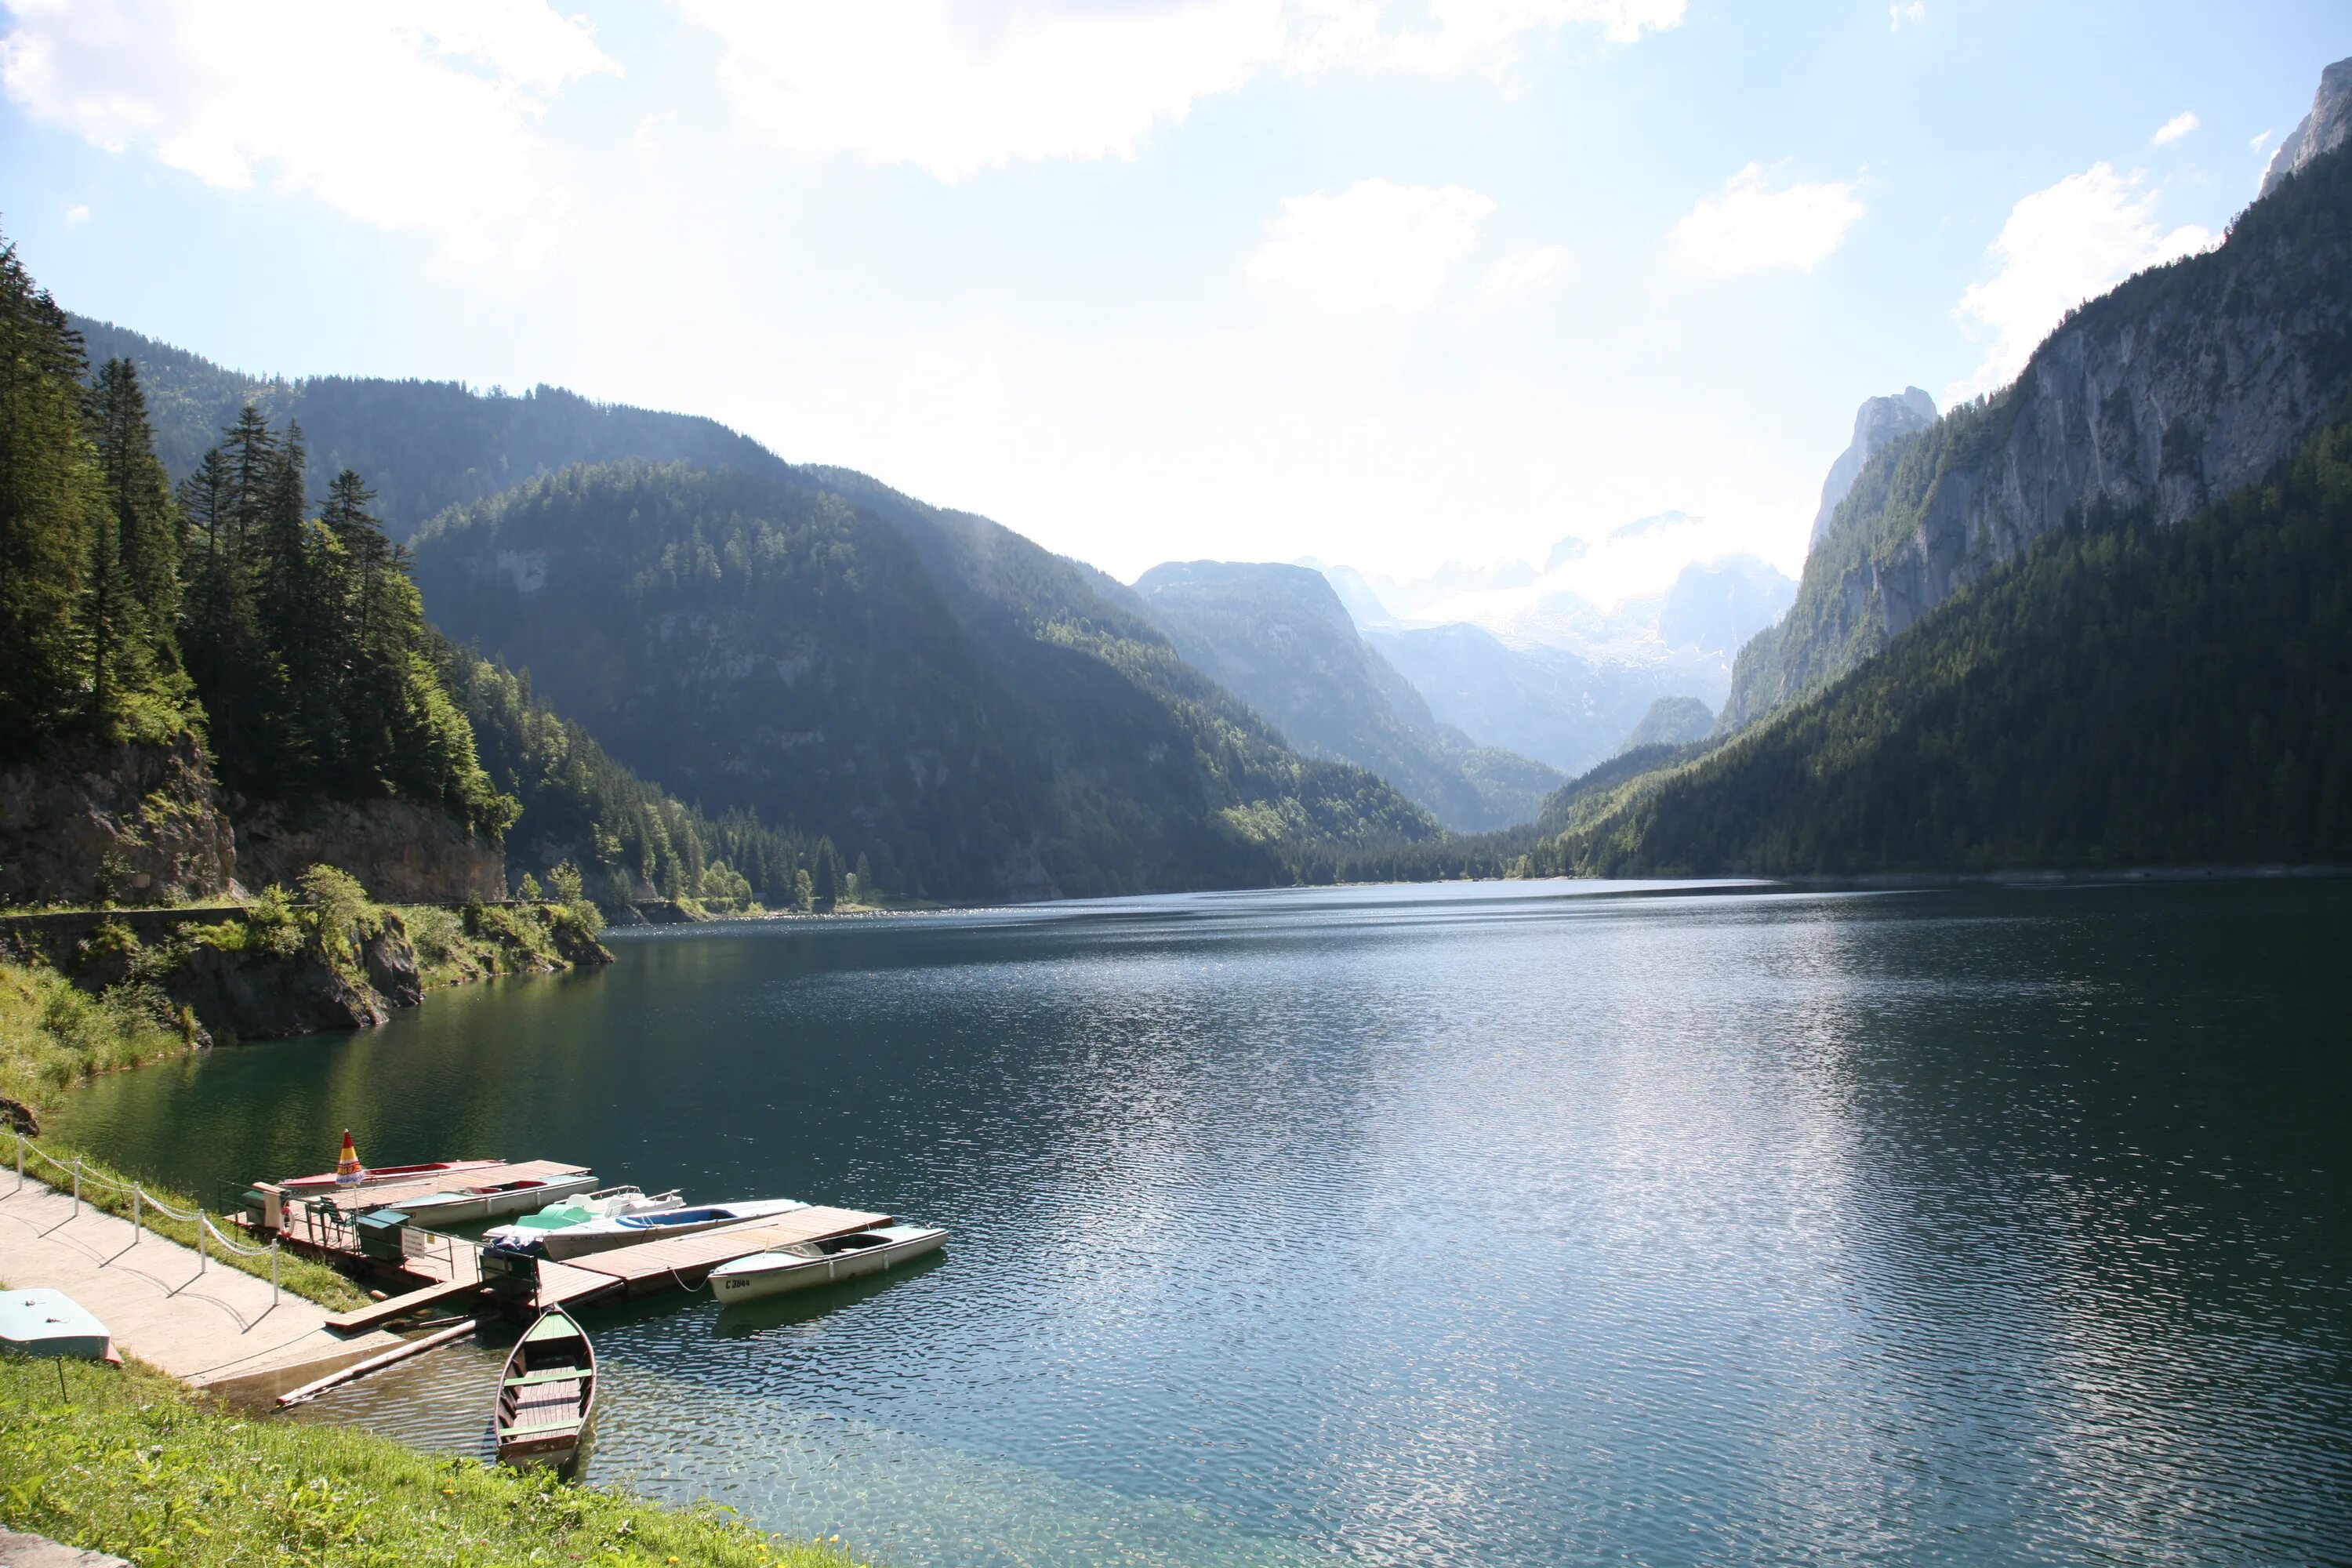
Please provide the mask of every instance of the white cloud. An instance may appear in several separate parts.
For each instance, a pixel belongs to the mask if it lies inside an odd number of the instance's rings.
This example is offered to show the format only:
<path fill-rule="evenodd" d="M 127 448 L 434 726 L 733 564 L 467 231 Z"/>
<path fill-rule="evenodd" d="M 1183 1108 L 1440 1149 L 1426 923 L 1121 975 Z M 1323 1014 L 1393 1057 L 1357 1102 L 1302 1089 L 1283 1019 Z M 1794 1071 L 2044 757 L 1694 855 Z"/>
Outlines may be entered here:
<path fill-rule="evenodd" d="M 1496 208 L 1492 198 L 1457 186 L 1406 186 L 1370 178 L 1336 195 L 1319 193 L 1287 198 L 1247 270 L 1254 280 L 1296 289 L 1327 310 L 1345 312 L 1381 309 L 1412 312 L 1433 304 L 1453 266 L 1475 247 L 1477 225 Z"/>
<path fill-rule="evenodd" d="M 2250 140 L 2249 145 L 2251 149 L 2258 154 L 2263 152 L 2274 135 L 2274 128 L 2267 128 Z"/>
<path fill-rule="evenodd" d="M 1473 66 L 1504 68 L 1528 37 L 1573 24 L 1594 26 L 1620 42 L 1679 24 L 1686 0 L 1171 0 L 1109 6 L 1097 0 L 1016 0 L 983 8 L 945 0 L 861 0 L 856 5 L 777 5 L 769 0 L 679 0 L 683 13 L 722 42 L 721 80 L 742 121 L 779 145 L 805 156 L 843 153 L 922 167 L 946 181 L 1024 159 L 1131 157 L 1154 126 L 1181 122 L 1200 99 L 1236 90 L 1260 74 L 1353 68 L 1447 72 Z"/>
<path fill-rule="evenodd" d="M 1797 184 L 1772 190 L 1760 165 L 1751 163 L 1734 175 L 1721 191 L 1705 197 L 1676 225 L 1673 239 L 1686 262 L 1718 276 L 1784 266 L 1809 272 L 1839 247 L 1864 210 L 1851 184 Z"/>
<path fill-rule="evenodd" d="M 589 74 L 619 71 L 583 23 L 560 16 L 544 0 L 423 0 L 328 5 L 301 0 L 247 0 L 225 6 L 196 0 L 6 0 L 16 24 L 0 44 L 0 89 L 33 120 L 62 126 L 110 151 L 138 147 L 215 186 L 241 190 L 267 175 L 372 225 L 427 229 L 461 255 L 503 252 L 530 262 L 552 244 L 551 208 L 559 204 L 530 127 L 552 92 Z"/>
<path fill-rule="evenodd" d="M 2019 200 L 1990 250 L 1999 264 L 1991 276 L 1968 287 L 1955 313 L 1990 339 L 1987 355 L 1972 377 L 1946 390 L 1945 405 L 1995 389 L 2014 378 L 2042 339 L 2074 306 L 2102 293 L 2137 271 L 2210 247 L 2217 237 L 2197 225 L 2163 231 L 2152 216 L 2157 193 L 2144 189 L 2143 174 L 2121 175 L 2104 162 Z"/>
<path fill-rule="evenodd" d="M 2167 121 L 2155 132 L 2151 140 L 2154 145 L 2168 145 L 2181 139 L 2199 128 L 2200 121 L 2195 112 L 2184 111 Z"/>
<path fill-rule="evenodd" d="M 1501 258 L 1489 271 L 1483 288 L 1488 298 L 1500 299 L 1538 290 L 1555 280 L 1565 270 L 1569 258 L 1564 247 L 1546 246 L 1517 251 Z"/>
<path fill-rule="evenodd" d="M 86 222 L 90 215 L 90 209 L 87 205 L 76 204 L 67 207 L 64 214 L 64 220 L 67 225 L 73 226 Z"/>
<path fill-rule="evenodd" d="M 1899 34 L 1906 24 L 1915 26 L 1924 24 L 1927 14 L 1925 0 L 1909 0 L 1908 4 L 1890 3 L 1888 9 L 1890 20 L 1890 33 Z"/>

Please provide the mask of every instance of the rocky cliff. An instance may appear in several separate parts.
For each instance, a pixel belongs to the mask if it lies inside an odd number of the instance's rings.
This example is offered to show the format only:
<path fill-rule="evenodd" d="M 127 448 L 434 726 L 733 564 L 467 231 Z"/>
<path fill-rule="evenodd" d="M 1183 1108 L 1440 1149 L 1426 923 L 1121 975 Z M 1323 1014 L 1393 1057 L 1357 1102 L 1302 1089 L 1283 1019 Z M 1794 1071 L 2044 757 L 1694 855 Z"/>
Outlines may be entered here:
<path fill-rule="evenodd" d="M 207 760 L 194 734 L 184 732 L 168 744 L 72 742 L 0 771 L 0 905 L 98 902 L 175 903 L 227 893 L 237 875 L 236 847 Z"/>
<path fill-rule="evenodd" d="M 507 895 L 503 848 L 494 840 L 466 834 L 446 814 L 395 798 L 234 803 L 239 880 L 257 889 L 275 884 L 292 886 L 302 871 L 316 864 L 330 864 L 352 874 L 379 899 L 397 903 L 459 903 L 470 899 L 499 900 Z"/>
<path fill-rule="evenodd" d="M 1742 648 L 1721 726 L 1736 729 L 1813 691 L 1871 656 L 1922 616 L 2050 532 L 2099 511 L 2138 514 L 2169 525 L 2272 473 L 2352 393 L 2352 150 L 2320 155 L 2242 214 L 2220 248 L 2147 271 L 2074 312 L 2037 350 L 2017 383 L 1989 399 L 1956 409 L 1925 431 L 1870 458 L 1809 558 L 1797 602 L 1786 618 Z"/>
<path fill-rule="evenodd" d="M 2314 160 L 2344 145 L 2352 136 L 2352 58 L 2326 67 L 2312 110 L 2280 144 L 2264 176 L 2260 195 L 2269 196 L 2284 179 L 2305 169 Z"/>
<path fill-rule="evenodd" d="M 1868 398 L 1857 412 L 1851 443 L 1833 463 L 1826 478 L 1809 540 L 1815 544 L 1822 539 L 1840 504 L 1851 491 L 1867 460 L 1897 439 L 1927 428 L 1938 416 L 1932 396 L 1915 385 L 1899 394 Z"/>

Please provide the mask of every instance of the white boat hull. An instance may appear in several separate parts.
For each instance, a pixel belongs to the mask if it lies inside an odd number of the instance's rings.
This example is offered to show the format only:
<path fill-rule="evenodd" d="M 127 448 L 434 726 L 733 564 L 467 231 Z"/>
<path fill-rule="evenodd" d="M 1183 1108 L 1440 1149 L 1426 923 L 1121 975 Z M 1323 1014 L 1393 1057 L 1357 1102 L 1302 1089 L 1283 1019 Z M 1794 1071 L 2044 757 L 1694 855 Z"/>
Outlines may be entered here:
<path fill-rule="evenodd" d="M 414 1222 L 421 1226 L 455 1226 L 514 1215 L 591 1190 L 596 1184 L 593 1174 L 573 1178 L 562 1178 L 513 1190 L 483 1194 L 453 1194 L 418 1200 L 403 1207 Z"/>
<path fill-rule="evenodd" d="M 709 1284 L 721 1305 L 738 1304 L 883 1272 L 940 1249 L 949 1235 L 944 1229 L 903 1227 L 915 1233 L 887 1244 L 828 1256 L 803 1257 L 786 1252 L 761 1253 L 721 1266 L 711 1274 Z"/>

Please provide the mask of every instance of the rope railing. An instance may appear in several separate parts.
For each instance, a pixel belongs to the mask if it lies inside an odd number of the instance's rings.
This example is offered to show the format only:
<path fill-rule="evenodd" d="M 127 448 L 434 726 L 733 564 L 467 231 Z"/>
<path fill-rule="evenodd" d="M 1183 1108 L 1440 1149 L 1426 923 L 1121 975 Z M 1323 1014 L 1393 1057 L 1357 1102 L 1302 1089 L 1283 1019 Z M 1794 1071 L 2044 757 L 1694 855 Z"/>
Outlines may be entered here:
<path fill-rule="evenodd" d="M 79 1217 L 85 1181 L 130 1196 L 134 1247 L 146 1231 L 142 1209 L 152 1208 L 173 1221 L 195 1226 L 200 1274 L 205 1272 L 208 1258 L 205 1246 L 206 1236 L 230 1255 L 247 1258 L 268 1257 L 273 1309 L 278 1304 L 281 1291 L 279 1275 L 279 1242 L 274 1237 L 266 1247 L 245 1248 L 231 1241 L 200 1207 L 184 1214 L 156 1197 L 135 1180 L 127 1182 L 88 1169 L 79 1156 L 69 1163 L 32 1143 L 22 1131 L 16 1131 L 16 1190 L 21 1193 L 26 1178 L 26 1160 L 28 1153 L 70 1180 L 74 1217 Z"/>

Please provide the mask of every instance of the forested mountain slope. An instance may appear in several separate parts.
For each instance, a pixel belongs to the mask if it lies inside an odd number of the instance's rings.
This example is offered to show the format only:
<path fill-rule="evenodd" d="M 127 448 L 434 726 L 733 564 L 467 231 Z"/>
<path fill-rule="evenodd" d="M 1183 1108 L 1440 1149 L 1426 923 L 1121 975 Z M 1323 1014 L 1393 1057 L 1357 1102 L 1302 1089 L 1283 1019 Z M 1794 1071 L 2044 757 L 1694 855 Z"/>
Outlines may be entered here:
<path fill-rule="evenodd" d="M 870 856 L 876 879 L 890 889 L 943 899 L 1090 893 L 1286 880 L 1298 848 L 1426 838 L 1434 825 L 1387 785 L 1358 769 L 1298 758 L 1082 569 L 986 521 L 929 509 L 843 470 L 719 471 L 636 462 L 566 470 L 434 521 L 417 539 L 417 573 L 430 614 L 447 633 L 532 674 L 538 690 L 638 772 L 712 811 L 735 807 Z"/>
<path fill-rule="evenodd" d="M 75 316 L 93 364 L 118 356 L 135 362 L 147 392 L 158 454 L 174 480 L 184 477 L 249 402 L 278 427 L 299 423 L 318 472 L 330 475 L 346 467 L 368 476 L 386 533 L 395 542 L 405 542 L 425 521 L 449 506 L 482 500 L 541 474 L 573 465 L 633 458 L 782 472 L 784 463 L 758 443 L 709 418 L 596 403 L 562 389 L 543 385 L 520 395 L 474 392 L 456 383 L 336 376 L 291 380 L 246 375 L 116 325 Z"/>
<path fill-rule="evenodd" d="M 2145 272 L 2074 312 L 2037 350 L 2017 383 L 1987 399 L 1954 409 L 1921 434 L 1895 440 L 1870 459 L 1809 557 L 1797 602 L 1785 619 L 1742 649 L 1721 723 L 1727 731 L 1752 722 L 1853 669 L 1941 604 L 2090 510 L 2106 507 L 2171 525 L 2263 477 L 2299 447 L 2352 391 L 2352 149 L 2322 155 L 2244 211 L 2220 248 Z"/>
<path fill-rule="evenodd" d="M 1544 797 L 1564 781 L 1559 773 L 1525 757 L 1478 748 L 1465 736 L 1439 724 L 1419 692 L 1360 637 L 1350 615 L 1322 574 L 1298 565 L 1196 562 L 1162 563 L 1143 574 L 1133 586 L 1144 607 L 1185 658 L 1265 716 L 1290 744 L 1307 754 L 1356 763 L 1389 781 L 1448 828 L 1475 833 L 1534 819 Z"/>
<path fill-rule="evenodd" d="M 2282 473 L 2178 524 L 2106 512 L 2046 535 L 1822 693 L 1687 765 L 1655 774 L 1609 814 L 1541 847 L 1527 868 L 1537 874 L 1819 873 L 2352 861 L 2352 421 L 2339 421 L 2314 438 Z"/>

